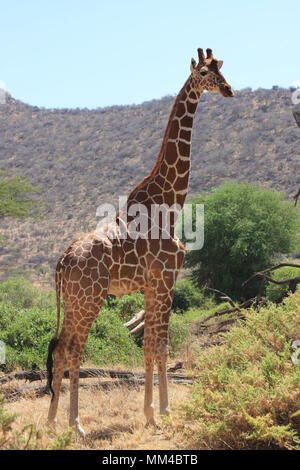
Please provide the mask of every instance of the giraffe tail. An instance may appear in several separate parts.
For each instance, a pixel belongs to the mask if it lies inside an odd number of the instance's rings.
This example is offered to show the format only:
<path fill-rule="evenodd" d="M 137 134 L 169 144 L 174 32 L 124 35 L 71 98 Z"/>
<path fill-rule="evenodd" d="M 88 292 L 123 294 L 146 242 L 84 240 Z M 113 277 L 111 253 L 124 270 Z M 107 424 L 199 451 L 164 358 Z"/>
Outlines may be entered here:
<path fill-rule="evenodd" d="M 52 386 L 53 376 L 53 353 L 57 346 L 59 340 L 58 336 L 60 323 L 60 310 L 61 288 L 62 270 L 63 266 L 62 263 L 62 259 L 60 259 L 56 267 L 55 281 L 56 285 L 57 314 L 57 325 L 55 335 L 51 340 L 48 347 L 48 354 L 46 363 L 47 375 L 47 384 L 48 388 L 51 392 L 52 396 L 52 401 L 54 397 L 54 391 Z"/>

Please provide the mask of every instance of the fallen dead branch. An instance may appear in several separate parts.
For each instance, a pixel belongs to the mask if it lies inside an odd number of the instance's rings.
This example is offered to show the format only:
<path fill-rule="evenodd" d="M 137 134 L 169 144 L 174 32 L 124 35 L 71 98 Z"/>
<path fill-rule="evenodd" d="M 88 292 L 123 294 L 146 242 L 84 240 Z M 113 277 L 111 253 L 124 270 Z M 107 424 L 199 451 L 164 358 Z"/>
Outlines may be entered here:
<path fill-rule="evenodd" d="M 17 387 L 5 389 L 4 388 L 1 392 L 4 396 L 7 402 L 17 401 L 23 398 L 40 398 L 49 393 L 48 387 L 44 385 L 35 384 L 35 385 L 26 386 L 21 388 Z M 90 384 L 86 384 L 80 383 L 79 386 L 86 389 L 95 389 L 109 390 L 113 388 L 122 386 L 126 385 L 128 387 L 137 387 L 143 384 L 143 381 L 136 379 L 120 379 L 118 380 L 112 380 L 100 381 L 97 383 Z M 66 384 L 62 384 L 61 388 L 61 392 L 66 392 L 68 388 Z"/>
<path fill-rule="evenodd" d="M 144 321 L 145 315 L 145 310 L 142 310 L 136 314 L 133 318 L 123 325 L 129 329 L 132 334 L 133 332 L 133 331 L 140 323 Z"/>
<path fill-rule="evenodd" d="M 296 122 L 299 128 L 300 126 L 300 113 L 299 106 L 295 106 L 293 110 L 293 115 Z"/>
<path fill-rule="evenodd" d="M 177 362 L 173 365 L 169 366 L 169 369 L 168 367 L 167 372 L 174 372 L 178 370 L 180 370 L 184 368 L 184 362 L 180 361 Z"/>
<path fill-rule="evenodd" d="M 129 329 L 131 335 L 135 337 L 136 338 L 142 337 L 144 332 L 144 328 L 145 310 L 142 310 L 136 314 L 133 318 L 123 325 Z"/>
<path fill-rule="evenodd" d="M 138 336 L 143 335 L 144 330 L 144 326 L 145 322 L 143 321 L 134 328 L 130 331 L 131 335 L 133 335 Z"/>
<path fill-rule="evenodd" d="M 25 385 L 21 387 L 8 383 L 12 381 L 21 381 L 23 380 L 32 382 L 45 380 L 47 375 L 45 370 L 25 371 L 8 374 L 0 378 L 1 385 L 7 384 L 9 386 L 1 387 L 1 392 L 8 401 L 15 401 L 24 397 L 33 397 L 38 398 L 48 393 L 48 387 L 44 384 Z M 88 379 L 105 378 L 109 377 L 109 380 L 101 380 L 91 383 L 81 383 L 80 386 L 84 388 L 105 389 L 109 389 L 122 386 L 135 387 L 145 384 L 145 374 L 136 372 L 118 371 L 103 369 L 80 369 L 80 378 Z M 168 373 L 168 380 L 180 384 L 190 385 L 194 382 L 190 377 L 184 374 L 178 374 Z M 69 370 L 64 371 L 64 378 L 69 379 Z M 158 384 L 158 376 L 154 373 L 154 384 Z M 62 385 L 64 390 L 65 384 Z"/>
<path fill-rule="evenodd" d="M 99 377 L 122 378 L 130 378 L 134 377 L 134 373 L 129 371 L 117 371 L 108 369 L 104 369 L 92 368 L 84 369 L 80 368 L 79 375 L 80 378 L 95 378 Z M 23 380 L 31 382 L 42 380 L 47 378 L 47 372 L 44 370 L 33 370 L 31 371 L 24 371 L 16 372 L 9 374 L 0 377 L 0 384 L 4 384 L 10 381 L 15 380 Z M 64 378 L 69 378 L 69 370 L 65 370 L 64 374 Z"/>

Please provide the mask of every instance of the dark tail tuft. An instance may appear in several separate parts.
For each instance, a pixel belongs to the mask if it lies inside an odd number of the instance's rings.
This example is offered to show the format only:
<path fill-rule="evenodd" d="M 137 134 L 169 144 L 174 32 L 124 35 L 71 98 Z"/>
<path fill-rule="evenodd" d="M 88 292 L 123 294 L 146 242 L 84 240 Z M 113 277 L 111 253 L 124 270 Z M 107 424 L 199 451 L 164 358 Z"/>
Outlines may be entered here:
<path fill-rule="evenodd" d="M 48 347 L 48 353 L 46 365 L 47 371 L 47 382 L 48 388 L 51 392 L 52 396 L 52 401 L 54 398 L 54 392 L 52 387 L 53 375 L 53 353 L 58 343 L 58 339 L 59 338 L 55 337 L 51 339 L 51 340 Z"/>
<path fill-rule="evenodd" d="M 52 387 L 53 375 L 53 353 L 58 344 L 59 338 L 58 340 L 59 335 L 60 319 L 60 296 L 61 288 L 62 274 L 63 264 L 62 266 L 63 255 L 58 262 L 56 268 L 55 280 L 56 286 L 57 308 L 57 324 L 55 336 L 51 340 L 48 347 L 48 353 L 46 365 L 47 371 L 47 385 L 52 394 L 52 401 L 54 397 L 54 392 Z"/>

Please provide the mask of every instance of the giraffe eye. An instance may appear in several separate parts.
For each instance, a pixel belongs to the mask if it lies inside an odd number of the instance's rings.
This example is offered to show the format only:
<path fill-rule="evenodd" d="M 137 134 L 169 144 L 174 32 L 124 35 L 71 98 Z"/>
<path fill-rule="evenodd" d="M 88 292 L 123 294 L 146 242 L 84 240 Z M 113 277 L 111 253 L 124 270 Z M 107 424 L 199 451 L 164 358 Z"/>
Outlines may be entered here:
<path fill-rule="evenodd" d="M 203 77 L 207 75 L 208 73 L 208 71 L 204 69 L 200 70 L 200 75 Z"/>

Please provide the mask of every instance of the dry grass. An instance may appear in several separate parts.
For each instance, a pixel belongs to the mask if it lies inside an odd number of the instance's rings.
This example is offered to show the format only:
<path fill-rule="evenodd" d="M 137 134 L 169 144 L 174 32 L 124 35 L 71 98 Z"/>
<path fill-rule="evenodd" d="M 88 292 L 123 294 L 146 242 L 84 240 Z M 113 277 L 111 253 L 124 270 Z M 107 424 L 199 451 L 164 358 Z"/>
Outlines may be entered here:
<path fill-rule="evenodd" d="M 145 428 L 145 421 L 143 410 L 144 386 L 137 389 L 129 389 L 125 385 L 108 391 L 89 389 L 80 389 L 79 403 L 81 423 L 87 434 L 86 440 L 73 441 L 71 449 L 138 449 L 153 450 L 180 449 L 180 435 L 173 434 L 158 413 L 158 387 L 155 387 L 154 394 L 158 428 Z M 6 403 L 6 410 L 19 414 L 14 424 L 14 429 L 21 430 L 25 425 L 33 424 L 40 429 L 44 430 L 40 443 L 42 448 L 47 448 L 55 435 L 46 431 L 46 421 L 50 397 L 46 396 L 42 398 L 27 398 L 15 403 Z M 169 383 L 169 393 L 172 411 L 176 413 L 176 408 L 189 398 L 190 389 L 188 386 Z M 60 433 L 66 431 L 68 426 L 69 393 L 61 393 L 59 407 L 56 431 Z"/>

